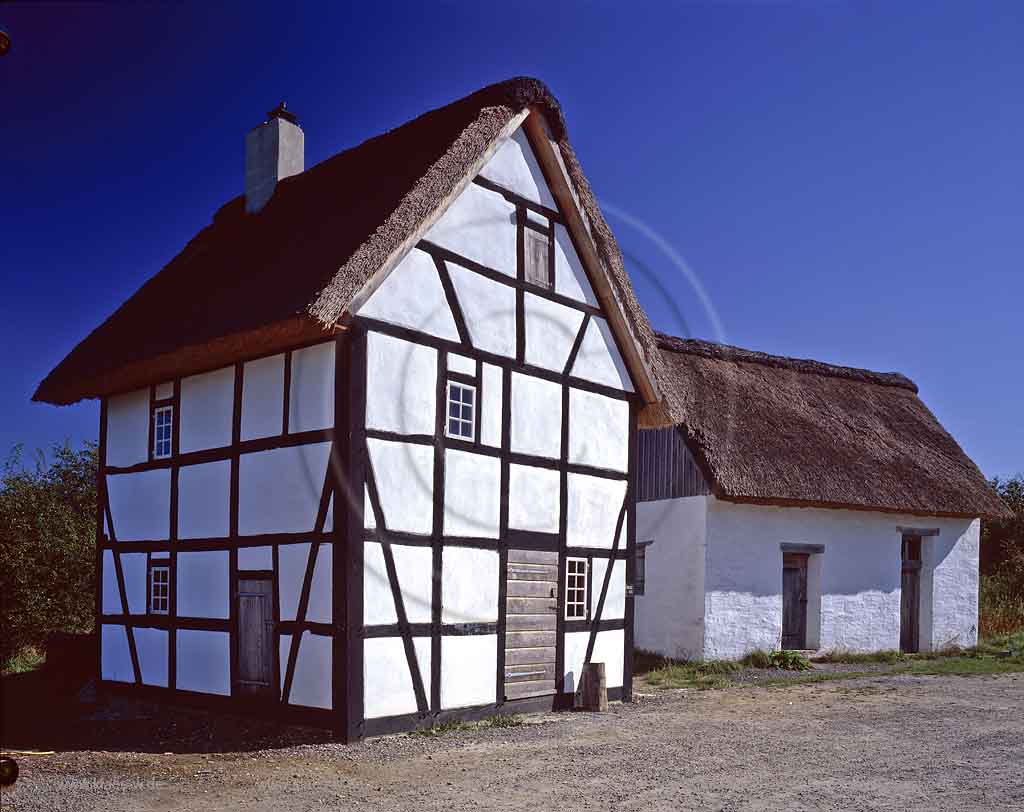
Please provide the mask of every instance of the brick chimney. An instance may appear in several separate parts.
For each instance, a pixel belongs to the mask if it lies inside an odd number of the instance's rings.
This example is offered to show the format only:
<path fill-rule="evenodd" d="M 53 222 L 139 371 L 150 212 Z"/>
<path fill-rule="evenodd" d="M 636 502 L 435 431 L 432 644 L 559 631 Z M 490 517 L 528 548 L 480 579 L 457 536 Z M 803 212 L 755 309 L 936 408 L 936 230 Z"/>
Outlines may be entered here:
<path fill-rule="evenodd" d="M 254 214 L 260 212 L 271 197 L 279 180 L 301 173 L 304 169 L 304 136 L 295 115 L 287 110 L 285 102 L 281 102 L 278 107 L 268 113 L 268 120 L 251 130 L 246 137 L 246 161 L 245 182 L 246 212 Z"/>

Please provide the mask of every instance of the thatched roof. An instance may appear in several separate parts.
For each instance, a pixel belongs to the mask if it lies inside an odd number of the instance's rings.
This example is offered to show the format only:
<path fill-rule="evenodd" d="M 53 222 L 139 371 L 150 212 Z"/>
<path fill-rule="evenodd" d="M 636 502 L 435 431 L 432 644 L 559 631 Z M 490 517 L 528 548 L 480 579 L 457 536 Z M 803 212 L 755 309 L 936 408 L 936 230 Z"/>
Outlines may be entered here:
<path fill-rule="evenodd" d="M 258 215 L 245 214 L 243 195 L 227 203 L 176 257 L 75 348 L 41 383 L 33 399 L 61 404 L 133 388 L 278 349 L 334 328 L 362 287 L 390 256 L 430 217 L 514 117 L 531 106 L 544 116 L 587 220 L 603 267 L 647 368 L 656 363 L 656 341 L 623 267 L 622 257 L 570 145 L 560 107 L 545 85 L 535 79 L 519 78 L 492 85 L 335 156 L 279 184 L 271 200 Z"/>
<path fill-rule="evenodd" d="M 739 348 L 658 334 L 661 359 L 658 376 L 672 422 L 678 425 L 717 497 L 730 500 L 789 505 L 840 507 L 934 516 L 999 517 L 1008 511 L 981 473 L 918 396 L 917 385 L 899 373 L 883 373 L 769 355 Z"/>

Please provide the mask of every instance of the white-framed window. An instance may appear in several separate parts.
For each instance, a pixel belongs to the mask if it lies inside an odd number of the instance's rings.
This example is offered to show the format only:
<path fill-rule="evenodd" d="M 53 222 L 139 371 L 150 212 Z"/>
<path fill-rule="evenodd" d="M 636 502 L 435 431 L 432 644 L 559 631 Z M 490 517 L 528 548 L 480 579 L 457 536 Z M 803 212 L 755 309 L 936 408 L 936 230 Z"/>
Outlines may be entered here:
<path fill-rule="evenodd" d="M 446 436 L 457 439 L 473 441 L 475 437 L 475 420 L 477 404 L 477 392 L 475 386 L 455 381 L 449 381 L 447 389 L 447 409 Z"/>
<path fill-rule="evenodd" d="M 173 406 L 167 405 L 155 408 L 153 412 L 153 422 L 154 426 L 153 437 L 153 457 L 158 459 L 171 457 L 172 449 Z"/>
<path fill-rule="evenodd" d="M 588 560 L 581 558 L 566 558 L 565 606 L 565 619 L 587 619 L 587 592 Z"/>
<path fill-rule="evenodd" d="M 153 565 L 150 570 L 150 601 L 149 608 L 151 614 L 169 614 L 170 586 L 170 568 L 166 565 Z"/>

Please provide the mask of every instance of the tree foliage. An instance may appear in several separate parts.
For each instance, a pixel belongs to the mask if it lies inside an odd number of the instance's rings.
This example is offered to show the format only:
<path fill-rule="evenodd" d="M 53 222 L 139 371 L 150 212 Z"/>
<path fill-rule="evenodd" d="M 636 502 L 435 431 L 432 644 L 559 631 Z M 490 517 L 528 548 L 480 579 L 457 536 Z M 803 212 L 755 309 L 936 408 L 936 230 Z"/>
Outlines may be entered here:
<path fill-rule="evenodd" d="M 1024 561 L 1024 473 L 1008 479 L 993 478 L 991 482 L 992 486 L 1014 514 L 1013 518 L 1004 520 L 983 522 L 981 542 L 981 568 L 983 573 L 992 574 L 1003 569 L 1005 564 Z M 1024 562 L 1019 567 L 1024 574 Z"/>
<path fill-rule="evenodd" d="M 93 627 L 95 602 L 96 448 L 93 443 L 76 450 L 66 444 L 53 447 L 49 462 L 41 450 L 28 465 L 21 447 L 15 448 L 4 465 L 0 485 L 0 665 L 26 646 L 42 644 L 53 631 L 89 631 Z"/>

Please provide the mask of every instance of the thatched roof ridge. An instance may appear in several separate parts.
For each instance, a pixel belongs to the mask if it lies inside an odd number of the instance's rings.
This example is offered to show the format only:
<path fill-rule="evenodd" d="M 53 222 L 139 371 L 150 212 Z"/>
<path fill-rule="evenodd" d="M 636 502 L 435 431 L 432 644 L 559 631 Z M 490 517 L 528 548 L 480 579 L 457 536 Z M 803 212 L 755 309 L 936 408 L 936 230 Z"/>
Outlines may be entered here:
<path fill-rule="evenodd" d="M 771 504 L 858 509 L 928 516 L 1005 517 L 1008 509 L 990 487 L 982 474 L 919 398 L 914 383 L 899 373 L 882 373 L 772 355 L 719 344 L 657 334 L 661 357 L 657 376 L 672 422 L 679 427 L 717 497 L 729 500 Z"/>
<path fill-rule="evenodd" d="M 142 386 L 177 375 L 209 369 L 287 346 L 288 341 L 305 340 L 334 328 L 365 283 L 434 212 L 514 117 L 528 108 L 542 113 L 589 224 L 599 257 L 647 368 L 658 362 L 655 337 L 633 291 L 618 248 L 569 143 L 561 107 L 542 81 L 520 77 L 487 87 L 330 158 L 279 184 L 271 200 L 258 215 L 245 214 L 243 195 L 225 204 L 184 249 L 86 338 L 41 383 L 32 399 L 62 404 Z"/>

